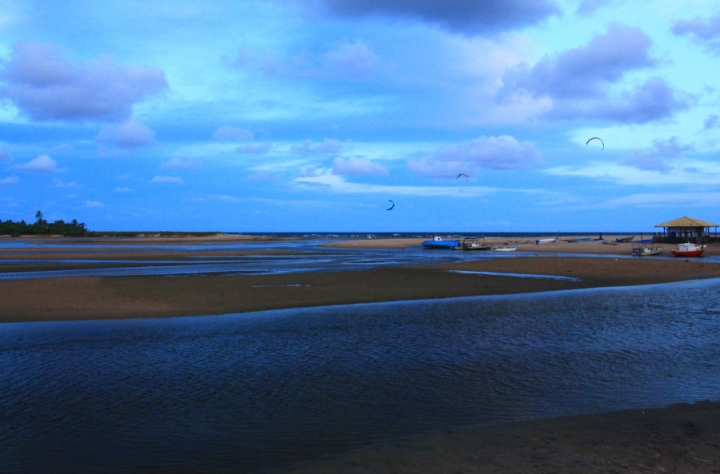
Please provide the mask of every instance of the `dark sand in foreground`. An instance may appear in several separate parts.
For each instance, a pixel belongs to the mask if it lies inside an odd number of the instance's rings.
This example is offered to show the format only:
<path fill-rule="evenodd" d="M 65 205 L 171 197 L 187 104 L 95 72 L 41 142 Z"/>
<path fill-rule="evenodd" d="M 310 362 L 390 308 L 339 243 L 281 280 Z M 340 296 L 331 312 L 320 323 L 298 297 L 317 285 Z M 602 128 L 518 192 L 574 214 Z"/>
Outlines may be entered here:
<path fill-rule="evenodd" d="M 547 257 L 497 259 L 438 266 L 384 267 L 366 271 L 229 277 L 215 275 L 168 278 L 163 276 L 81 277 L 0 282 L 0 322 L 7 322 L 204 315 L 310 306 L 464 296 L 521 293 L 595 287 L 648 284 L 684 280 L 720 277 L 720 265 L 701 260 L 679 260 L 552 257 L 551 253 L 629 253 L 631 246 L 609 246 L 596 243 L 563 244 L 532 247 L 533 251 L 548 253 Z M 710 402 L 648 410 L 637 410 L 598 415 L 548 419 L 440 433 L 373 446 L 304 464 L 289 471 L 295 473 L 612 473 L 720 473 L 720 404 Z M 570 276 L 582 281 L 535 279 L 451 273 L 447 270 L 456 270 Z M 148 260 L 176 260 L 181 256 L 158 252 L 126 253 L 125 259 L 139 265 Z M 62 258 L 102 258 L 104 250 L 66 250 Z M 0 271 L 19 271 L 41 268 L 36 265 L 17 264 L 0 266 Z M 363 242 L 355 246 L 403 247 L 399 242 Z M 47 263 L 42 269 L 83 267 L 72 262 L 61 266 Z M 3 257 L 25 259 L 21 252 L 7 251 Z M 38 253 L 36 260 L 59 258 Z M 106 254 L 105 259 L 118 259 L 118 254 Z M 709 255 L 719 250 L 711 246 Z"/>

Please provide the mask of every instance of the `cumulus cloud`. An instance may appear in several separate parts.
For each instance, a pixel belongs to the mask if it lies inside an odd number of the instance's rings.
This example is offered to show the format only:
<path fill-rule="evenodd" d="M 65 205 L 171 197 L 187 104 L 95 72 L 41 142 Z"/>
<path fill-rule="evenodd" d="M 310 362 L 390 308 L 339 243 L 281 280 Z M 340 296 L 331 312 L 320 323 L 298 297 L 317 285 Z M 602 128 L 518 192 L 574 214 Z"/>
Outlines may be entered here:
<path fill-rule="evenodd" d="M 645 171 L 655 171 L 664 174 L 670 173 L 675 168 L 671 162 L 685 153 L 695 150 L 691 145 L 683 145 L 679 143 L 677 137 L 673 136 L 666 140 L 654 140 L 652 148 L 648 150 L 640 150 L 618 162 L 622 165 L 633 167 Z"/>
<path fill-rule="evenodd" d="M 691 20 L 682 20 L 674 22 L 671 29 L 672 33 L 678 36 L 692 36 L 695 42 L 701 45 L 706 49 L 716 54 L 720 55 L 720 15 L 716 15 L 705 20 L 701 18 L 697 17 Z"/>
<path fill-rule="evenodd" d="M 93 201 L 89 200 L 85 202 L 85 206 L 90 208 L 94 208 L 105 207 L 103 206 L 105 205 L 98 201 Z"/>
<path fill-rule="evenodd" d="M 134 120 L 129 120 L 121 124 L 113 125 L 109 125 L 103 128 L 95 138 L 99 141 L 116 145 L 122 148 L 136 148 L 154 143 L 155 137 L 155 132 L 149 127 Z"/>
<path fill-rule="evenodd" d="M 657 62 L 648 55 L 652 41 L 641 29 L 613 23 L 609 25 L 607 34 L 597 35 L 586 46 L 569 50 L 554 57 L 545 57 L 532 67 L 526 63 L 522 63 L 508 70 L 503 77 L 503 86 L 498 90 L 497 98 L 499 102 L 512 102 L 528 96 L 537 99 L 547 97 L 552 100 L 552 107 L 546 114 L 557 119 L 592 118 L 630 123 L 643 123 L 669 117 L 676 111 L 686 109 L 690 103 L 687 98 L 679 97 L 662 79 L 655 77 L 629 91 L 624 91 L 614 98 L 610 93 L 611 86 L 619 82 L 628 72 L 653 67 Z"/>
<path fill-rule="evenodd" d="M 268 53 L 258 53 L 245 49 L 240 50 L 233 64 L 237 67 L 259 71 L 268 76 L 280 79 L 309 79 L 324 80 L 343 79 L 348 80 L 367 79 L 379 71 L 381 58 L 362 42 L 338 44 L 333 48 L 323 53 L 297 55 L 290 58 L 281 58 Z"/>
<path fill-rule="evenodd" d="M 540 154 L 533 143 L 528 141 L 519 142 L 511 136 L 504 135 L 497 137 L 481 137 L 461 144 L 445 146 L 434 152 L 408 162 L 408 168 L 413 172 L 424 176 L 442 178 L 456 178 L 459 173 L 473 174 L 482 168 L 501 170 L 511 170 L 530 166 L 540 161 Z"/>
<path fill-rule="evenodd" d="M 192 159 L 194 158 L 185 159 L 174 157 L 165 162 L 160 165 L 160 168 L 179 169 L 188 169 L 202 167 L 203 165 L 203 161 L 199 159 Z"/>
<path fill-rule="evenodd" d="M 45 154 L 41 154 L 36 158 L 26 163 L 18 165 L 15 168 L 22 171 L 39 172 L 49 173 L 56 172 L 60 171 L 57 166 L 57 162 L 49 156 Z"/>
<path fill-rule="evenodd" d="M 349 176 L 356 175 L 387 175 L 388 171 L 387 168 L 371 160 L 352 156 L 346 159 L 340 157 L 336 157 L 333 162 L 332 174 L 343 175 Z"/>
<path fill-rule="evenodd" d="M 0 95 L 14 103 L 19 109 L 34 121 L 97 121 L 118 122 L 130 118 L 134 104 L 166 90 L 169 86 L 161 69 L 145 66 L 126 66 L 117 64 L 111 56 L 102 56 L 85 65 L 74 65 L 62 58 L 60 52 L 52 45 L 36 42 L 24 42 L 13 45 L 11 59 L 1 64 L 0 77 L 5 84 L 0 88 Z"/>
<path fill-rule="evenodd" d="M 240 142 L 253 140 L 254 136 L 253 132 L 249 130 L 243 128 L 232 126 L 221 126 L 213 133 L 212 138 L 219 140 L 223 140 L 240 141 Z"/>
<path fill-rule="evenodd" d="M 151 182 L 153 183 L 168 184 L 184 184 L 184 180 L 180 177 L 166 176 L 157 176 L 153 178 L 152 178 Z"/>
<path fill-rule="evenodd" d="M 519 0 L 490 1 L 484 0 L 455 0 L 451 2 L 444 0 L 322 0 L 318 3 L 331 14 L 346 17 L 386 17 L 420 21 L 436 25 L 451 31 L 467 34 L 491 34 L 532 25 L 561 12 L 554 0 L 537 0 L 533 1 Z"/>
<path fill-rule="evenodd" d="M 294 153 L 305 156 L 312 156 L 324 154 L 338 154 L 342 149 L 342 143 L 336 140 L 325 139 L 322 143 L 316 144 L 310 140 L 306 140 L 300 144 L 293 145 L 290 150 Z"/>
<path fill-rule="evenodd" d="M 272 147 L 270 144 L 245 144 L 247 145 L 242 145 L 236 148 L 236 153 L 245 154 L 267 154 Z"/>
<path fill-rule="evenodd" d="M 10 177 L 0 178 L 0 185 L 11 185 L 19 183 L 20 179 L 16 176 L 8 176 Z"/>
<path fill-rule="evenodd" d="M 134 192 L 135 191 L 131 188 L 125 187 L 116 187 L 114 190 L 114 192 L 126 193 L 130 192 Z"/>

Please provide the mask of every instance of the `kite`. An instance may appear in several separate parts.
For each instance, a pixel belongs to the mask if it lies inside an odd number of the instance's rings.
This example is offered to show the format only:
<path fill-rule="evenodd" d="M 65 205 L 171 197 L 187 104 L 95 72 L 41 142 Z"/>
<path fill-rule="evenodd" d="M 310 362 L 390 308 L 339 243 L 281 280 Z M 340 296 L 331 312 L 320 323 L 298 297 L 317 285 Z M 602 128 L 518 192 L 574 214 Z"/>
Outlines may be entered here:
<path fill-rule="evenodd" d="M 469 177 L 468 175 L 464 173 L 460 173 L 460 175 L 459 173 L 456 179 L 458 179 L 462 176 L 465 176 L 466 180 L 466 182 L 469 181 Z"/>
<path fill-rule="evenodd" d="M 392 206 L 389 208 L 385 210 L 391 211 L 389 210 L 391 210 L 395 207 L 395 203 L 391 200 L 388 201 L 392 203 Z"/>
<path fill-rule="evenodd" d="M 604 151 L 604 143 L 602 139 L 598 137 L 591 137 L 586 143 L 586 145 L 591 141 L 595 139 L 599 140 L 602 144 L 602 148 Z"/>

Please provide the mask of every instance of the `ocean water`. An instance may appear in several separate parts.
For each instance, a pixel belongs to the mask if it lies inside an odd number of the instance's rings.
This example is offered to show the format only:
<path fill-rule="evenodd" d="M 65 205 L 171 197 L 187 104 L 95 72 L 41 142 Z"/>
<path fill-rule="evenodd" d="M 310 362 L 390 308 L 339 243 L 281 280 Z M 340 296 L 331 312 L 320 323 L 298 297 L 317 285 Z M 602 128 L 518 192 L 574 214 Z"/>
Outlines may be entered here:
<path fill-rule="evenodd" d="M 134 320 L 0 324 L 0 473 L 131 473 L 262 472 L 381 441 L 458 428 L 565 415 L 595 413 L 720 398 L 720 279 L 639 287 L 567 291 L 553 293 L 327 307 L 217 316 Z"/>

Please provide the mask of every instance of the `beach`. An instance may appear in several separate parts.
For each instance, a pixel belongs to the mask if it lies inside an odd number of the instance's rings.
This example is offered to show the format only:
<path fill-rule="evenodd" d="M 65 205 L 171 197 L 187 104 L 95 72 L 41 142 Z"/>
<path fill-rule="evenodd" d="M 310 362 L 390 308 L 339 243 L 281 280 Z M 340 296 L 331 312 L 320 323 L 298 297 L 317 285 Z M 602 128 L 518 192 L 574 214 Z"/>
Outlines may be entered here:
<path fill-rule="evenodd" d="M 209 315 L 291 308 L 376 302 L 542 292 L 586 288 L 652 284 L 676 281 L 720 277 L 720 265 L 702 260 L 607 258 L 615 253 L 626 258 L 632 246 L 628 244 L 604 245 L 593 242 L 542 245 L 526 244 L 536 255 L 515 258 L 489 259 L 438 265 L 394 265 L 371 267 L 366 270 L 257 275 L 225 275 L 214 273 L 175 276 L 159 275 L 98 277 L 90 276 L 0 281 L 0 299 L 3 303 L 0 322 L 19 322 L 87 319 L 163 317 Z M 210 265 L 232 258 L 291 255 L 293 251 L 252 249 L 212 251 L 207 250 L 173 251 L 168 246 L 187 242 L 181 239 L 152 239 L 159 247 L 128 248 L 125 241 L 116 249 L 100 240 L 96 249 L 91 246 L 33 249 L 31 253 L 21 249 L 4 249 L 2 272 L 69 270 L 81 268 L 111 268 L 174 265 L 202 260 Z M 394 249 L 401 253 L 410 245 L 419 246 L 418 239 L 388 239 L 384 240 L 360 240 L 334 243 L 329 246 Z M 605 258 L 572 257 L 573 253 L 595 253 Z M 562 277 L 561 279 L 516 277 L 512 274 Z M 709 247 L 709 256 L 719 251 L 714 247 Z M 571 254 L 558 258 L 557 253 Z"/>
<path fill-rule="evenodd" d="M 529 293 L 604 287 L 643 285 L 720 277 L 720 264 L 698 259 L 627 258 L 632 244 L 604 245 L 597 242 L 564 242 L 550 245 L 518 244 L 518 250 L 532 251 L 535 255 L 440 264 L 378 266 L 359 271 L 227 276 L 210 273 L 194 275 L 91 276 L 0 281 L 0 323 L 96 319 L 145 318 L 212 315 L 277 309 L 378 302 Z M 549 472 L 662 472 L 699 473 L 720 472 L 720 405 L 709 402 L 654 409 L 549 419 L 444 432 L 380 444 L 334 456 L 311 461 L 286 471 L 295 473 L 492 472 L 532 473 Z M 292 252 L 285 250 L 244 249 L 240 250 L 172 252 L 166 248 L 136 249 L 124 247 L 115 252 L 102 240 L 97 248 L 34 249 L 31 254 L 22 249 L 3 249 L 2 272 L 16 272 L 114 266 L 174 265 L 202 257 L 206 261 L 262 255 L 284 255 Z M 399 253 L 425 239 L 367 240 L 331 243 L 330 247 L 396 249 Z M 717 255 L 720 249 L 712 244 L 706 254 Z M 597 258 L 571 255 L 575 254 L 598 254 Z M 170 246 L 173 242 L 154 239 Z"/>

